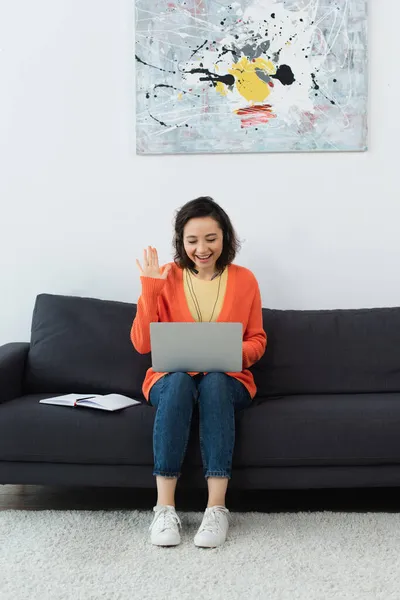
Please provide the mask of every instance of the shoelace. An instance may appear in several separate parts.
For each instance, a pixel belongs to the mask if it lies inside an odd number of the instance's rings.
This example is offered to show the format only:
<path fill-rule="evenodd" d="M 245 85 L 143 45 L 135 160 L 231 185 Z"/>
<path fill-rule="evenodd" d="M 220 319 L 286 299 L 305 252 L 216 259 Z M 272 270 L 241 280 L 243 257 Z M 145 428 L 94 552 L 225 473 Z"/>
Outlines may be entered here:
<path fill-rule="evenodd" d="M 176 523 L 181 528 L 181 520 L 173 509 L 168 507 L 165 507 L 156 512 L 156 516 L 150 528 L 151 529 L 153 528 L 156 522 L 162 519 L 161 527 L 161 531 L 168 529 L 173 528 Z"/>
<path fill-rule="evenodd" d="M 212 533 L 218 532 L 220 531 L 219 514 L 225 514 L 229 518 L 229 514 L 226 510 L 221 507 L 214 507 L 206 513 L 204 520 L 202 524 L 201 531 L 208 531 Z"/>

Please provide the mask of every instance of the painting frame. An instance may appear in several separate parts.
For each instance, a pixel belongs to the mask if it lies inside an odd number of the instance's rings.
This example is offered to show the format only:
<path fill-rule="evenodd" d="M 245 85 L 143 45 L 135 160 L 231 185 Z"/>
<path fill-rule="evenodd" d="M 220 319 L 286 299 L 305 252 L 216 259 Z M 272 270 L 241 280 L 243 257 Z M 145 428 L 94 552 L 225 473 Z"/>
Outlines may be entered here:
<path fill-rule="evenodd" d="M 319 0 L 245 0 L 233 2 L 222 0 L 187 0 L 183 2 L 162 2 L 158 0 L 136 0 L 135 13 L 136 33 L 135 54 L 136 76 L 136 134 L 138 154 L 242 153 L 346 151 L 366 151 L 368 134 L 368 0 L 333 0 L 327 4 Z"/>

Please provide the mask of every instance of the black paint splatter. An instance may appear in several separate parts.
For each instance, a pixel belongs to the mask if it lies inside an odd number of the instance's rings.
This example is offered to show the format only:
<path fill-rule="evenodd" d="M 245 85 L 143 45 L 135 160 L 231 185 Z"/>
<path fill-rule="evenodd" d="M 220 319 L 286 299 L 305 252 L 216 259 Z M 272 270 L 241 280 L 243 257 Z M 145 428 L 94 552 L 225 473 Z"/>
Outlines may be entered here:
<path fill-rule="evenodd" d="M 315 73 L 311 73 L 311 76 L 313 85 L 313 89 L 318 90 L 318 93 L 322 94 L 327 100 L 329 100 L 332 105 L 336 105 L 336 102 L 324 94 L 321 90 L 319 85 L 316 80 L 316 76 Z M 314 94 L 317 95 L 319 94 Z"/>
<path fill-rule="evenodd" d="M 161 125 L 167 127 L 169 126 L 165 123 L 156 118 L 150 113 L 149 112 L 150 117 L 160 124 Z"/>
<path fill-rule="evenodd" d="M 164 72 L 169 73 L 176 74 L 176 71 L 171 71 L 160 68 L 145 62 L 136 55 L 135 54 L 135 59 L 139 62 L 145 65 L 159 70 Z"/>
<path fill-rule="evenodd" d="M 199 98 L 201 98 L 201 94 L 193 94 L 193 92 L 189 92 L 185 90 L 180 90 L 180 89 L 173 86 L 174 85 L 169 85 L 166 83 L 158 83 L 158 84 L 154 86 L 153 90 L 154 92 L 157 88 L 162 87 L 171 88 L 171 90 L 176 90 L 174 91 L 179 92 L 182 94 L 189 94 L 192 96 L 196 96 Z M 146 98 L 148 97 L 146 94 Z"/>
<path fill-rule="evenodd" d="M 313 73 L 311 73 L 311 76 L 313 85 L 313 89 L 317 90 L 321 89 L 320 88 L 316 81 L 316 75 Z"/>
<path fill-rule="evenodd" d="M 174 127 L 176 128 L 185 127 L 183 126 L 188 127 L 190 126 L 187 124 L 183 125 L 173 124 L 167 124 L 164 122 L 160 120 L 155 117 L 149 112 L 149 116 L 161 125 L 165 127 Z"/>
<path fill-rule="evenodd" d="M 183 94 L 187 94 L 191 93 L 191 95 L 195 95 L 200 98 L 202 96 L 199 94 L 193 94 L 190 92 L 180 89 L 168 84 L 158 84 L 153 87 L 154 92 L 157 88 L 169 88 L 179 92 Z"/>
<path fill-rule="evenodd" d="M 295 78 L 291 68 L 287 65 L 281 65 L 278 69 L 275 75 L 271 75 L 272 78 L 277 79 L 284 85 L 291 85 L 295 82 Z"/>
<path fill-rule="evenodd" d="M 205 40 L 205 42 L 197 48 L 194 51 L 189 58 L 189 60 L 202 48 L 204 47 L 207 42 L 208 44 L 208 40 Z"/>
<path fill-rule="evenodd" d="M 218 60 L 219 59 L 226 54 L 230 52 L 233 56 L 237 56 L 237 50 L 235 49 L 228 48 L 224 46 L 223 45 L 222 50 L 218 56 Z M 219 62 L 221 61 L 216 61 Z"/>
<path fill-rule="evenodd" d="M 200 81 L 210 81 L 214 87 L 219 82 L 223 83 L 228 86 L 233 86 L 235 82 L 234 76 L 229 74 L 225 75 L 221 75 L 210 72 L 208 69 L 200 68 L 194 68 L 187 72 L 192 74 L 199 73 L 206 75 L 205 77 L 200 77 Z"/>

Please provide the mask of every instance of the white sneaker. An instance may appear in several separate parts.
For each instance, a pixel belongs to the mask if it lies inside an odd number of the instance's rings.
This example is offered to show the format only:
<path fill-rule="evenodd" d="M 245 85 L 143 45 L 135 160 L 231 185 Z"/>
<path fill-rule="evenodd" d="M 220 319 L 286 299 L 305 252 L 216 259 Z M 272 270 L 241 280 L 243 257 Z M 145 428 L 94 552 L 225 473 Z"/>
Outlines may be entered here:
<path fill-rule="evenodd" d="M 229 525 L 229 510 L 222 506 L 214 506 L 206 509 L 201 525 L 194 539 L 194 544 L 199 547 L 206 547 L 213 548 L 222 545 L 225 541 L 227 536 Z"/>
<path fill-rule="evenodd" d="M 179 529 L 181 526 L 181 522 L 173 506 L 163 505 L 153 507 L 155 515 L 149 529 L 151 532 L 151 543 L 160 546 L 174 546 L 179 544 L 181 540 Z"/>

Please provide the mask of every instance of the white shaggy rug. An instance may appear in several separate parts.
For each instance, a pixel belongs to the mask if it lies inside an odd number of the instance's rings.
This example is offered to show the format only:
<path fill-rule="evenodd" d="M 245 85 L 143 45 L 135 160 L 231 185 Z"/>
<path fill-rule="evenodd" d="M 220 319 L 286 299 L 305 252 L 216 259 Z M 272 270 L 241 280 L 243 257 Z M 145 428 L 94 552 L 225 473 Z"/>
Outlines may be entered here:
<path fill-rule="evenodd" d="M 400 514 L 368 513 L 364 514 L 323 512 L 313 513 L 233 513 L 228 542 L 219 549 L 198 549 L 193 544 L 193 538 L 202 518 L 202 513 L 180 513 L 183 526 L 182 544 L 175 548 L 158 548 L 148 544 L 148 527 L 152 516 L 151 512 L 133 510 L 103 511 L 26 511 L 0 510 L 0 600 L 132 600 L 213 600 L 400 600 Z"/>

